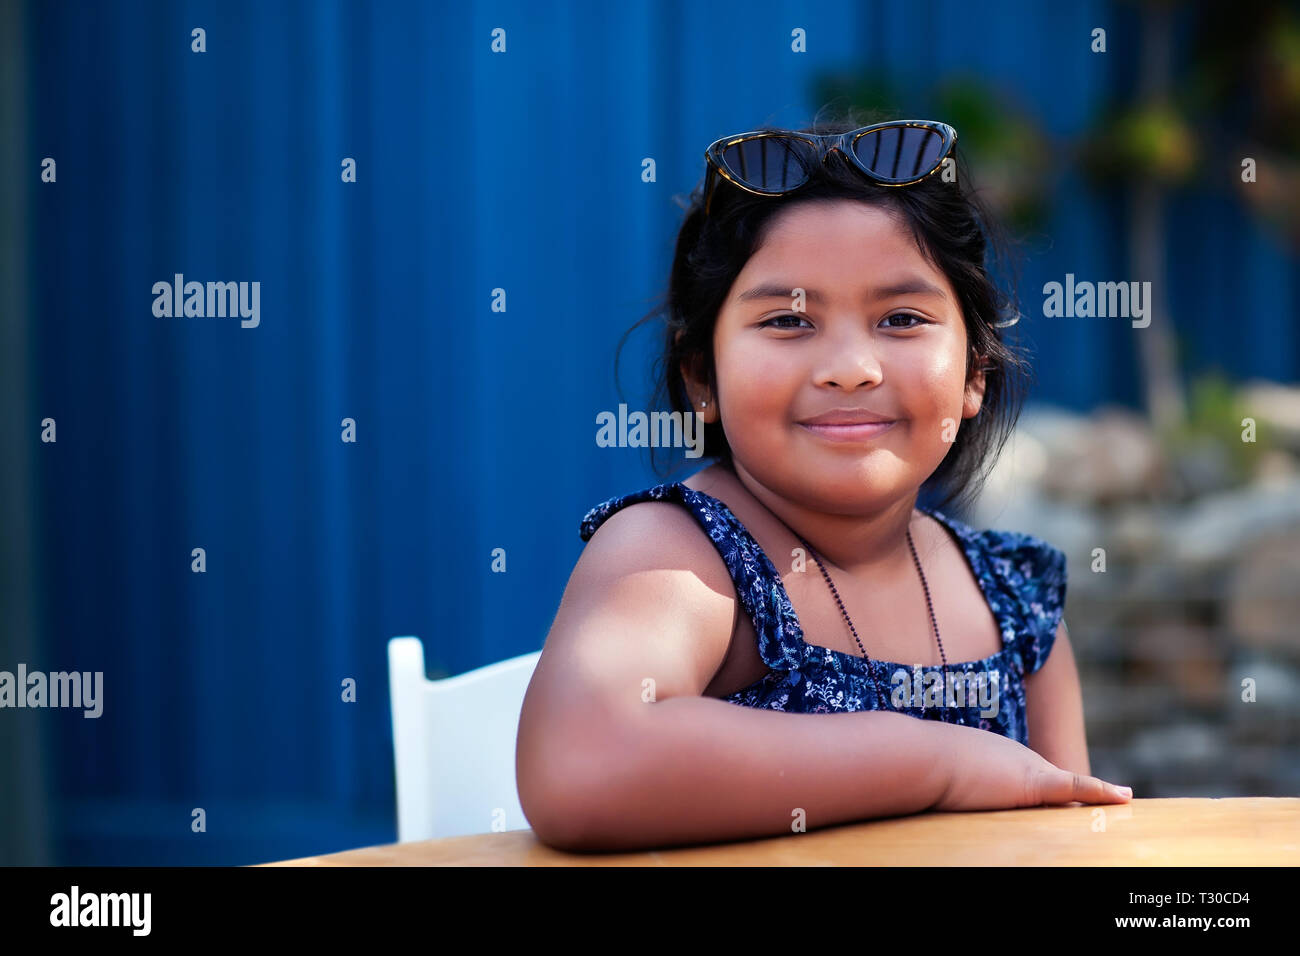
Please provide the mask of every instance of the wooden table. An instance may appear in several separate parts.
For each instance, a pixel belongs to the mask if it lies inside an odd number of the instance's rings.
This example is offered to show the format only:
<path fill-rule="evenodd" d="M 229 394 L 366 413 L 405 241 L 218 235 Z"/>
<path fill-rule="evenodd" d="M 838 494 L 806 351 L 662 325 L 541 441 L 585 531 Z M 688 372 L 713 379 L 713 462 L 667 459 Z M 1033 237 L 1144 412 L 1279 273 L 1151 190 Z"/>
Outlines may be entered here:
<path fill-rule="evenodd" d="M 596 855 L 563 853 L 540 844 L 529 829 L 378 846 L 266 864 L 274 866 L 803 866 L 915 865 L 1276 866 L 1300 866 L 1300 798 L 1183 799 L 1137 799 L 1122 805 L 1050 807 L 1000 811 L 925 814 L 851 824 L 757 840 L 656 851 Z"/>

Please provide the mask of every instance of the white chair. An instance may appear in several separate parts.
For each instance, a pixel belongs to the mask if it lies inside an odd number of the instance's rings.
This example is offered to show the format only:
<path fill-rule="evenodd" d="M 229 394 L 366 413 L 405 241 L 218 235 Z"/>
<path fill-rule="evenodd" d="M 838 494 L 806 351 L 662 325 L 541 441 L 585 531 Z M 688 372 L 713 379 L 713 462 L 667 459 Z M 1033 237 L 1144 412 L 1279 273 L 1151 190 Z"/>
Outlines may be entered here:
<path fill-rule="evenodd" d="M 541 653 L 536 651 L 448 678 L 430 681 L 426 676 L 423 646 L 418 637 L 406 636 L 389 640 L 388 654 L 395 765 L 399 843 L 529 827 L 518 800 L 515 770 L 516 735 L 524 695 Z"/>

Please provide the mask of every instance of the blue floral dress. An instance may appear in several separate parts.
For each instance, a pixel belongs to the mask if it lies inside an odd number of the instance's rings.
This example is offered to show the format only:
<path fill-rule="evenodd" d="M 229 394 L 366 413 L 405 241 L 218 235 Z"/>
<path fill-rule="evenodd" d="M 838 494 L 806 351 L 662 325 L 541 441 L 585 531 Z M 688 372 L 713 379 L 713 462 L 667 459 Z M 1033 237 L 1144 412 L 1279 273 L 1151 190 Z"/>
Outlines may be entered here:
<path fill-rule="evenodd" d="M 1029 533 L 992 530 L 977 531 L 937 510 L 917 506 L 955 535 L 999 627 L 1003 649 L 979 661 L 920 666 L 864 658 L 807 643 L 780 575 L 758 543 L 722 501 L 674 481 L 610 499 L 589 511 L 580 524 L 580 538 L 587 542 L 603 522 L 621 508 L 642 501 L 671 501 L 685 506 L 701 525 L 726 563 L 741 603 L 752 620 L 761 658 L 769 670 L 761 679 L 724 699 L 735 704 L 789 712 L 820 713 L 886 709 L 921 718 L 966 724 L 997 733 L 1029 745 L 1023 677 L 1037 670 L 1049 655 L 1063 611 L 1066 582 L 1065 554 Z"/>

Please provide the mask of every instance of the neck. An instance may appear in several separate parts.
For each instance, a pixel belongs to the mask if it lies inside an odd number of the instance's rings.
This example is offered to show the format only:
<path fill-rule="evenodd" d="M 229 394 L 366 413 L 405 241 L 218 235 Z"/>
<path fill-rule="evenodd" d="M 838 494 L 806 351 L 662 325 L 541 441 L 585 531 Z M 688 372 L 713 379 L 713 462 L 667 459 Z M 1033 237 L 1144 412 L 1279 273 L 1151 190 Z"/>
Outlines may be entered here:
<path fill-rule="evenodd" d="M 815 505 L 791 500 L 760 483 L 743 466 L 736 464 L 733 469 L 736 477 L 765 508 L 793 534 L 806 540 L 824 564 L 838 568 L 848 573 L 876 579 L 896 573 L 915 573 L 906 535 L 913 517 L 917 494 L 881 503 L 878 507 L 846 514 L 828 512 Z"/>

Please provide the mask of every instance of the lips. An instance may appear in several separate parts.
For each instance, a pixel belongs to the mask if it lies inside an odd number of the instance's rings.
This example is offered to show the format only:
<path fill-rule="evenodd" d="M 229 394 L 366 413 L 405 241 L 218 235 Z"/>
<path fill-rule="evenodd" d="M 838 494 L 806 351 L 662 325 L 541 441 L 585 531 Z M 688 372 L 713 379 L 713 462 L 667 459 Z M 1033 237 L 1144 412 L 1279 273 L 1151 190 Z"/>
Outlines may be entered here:
<path fill-rule="evenodd" d="M 877 414 L 866 409 L 844 407 L 829 410 L 809 419 L 801 420 L 799 424 L 812 425 L 851 425 L 888 423 L 894 421 L 888 416 Z"/>
<path fill-rule="evenodd" d="M 875 422 L 840 424 L 826 424 L 806 422 L 799 422 L 800 426 L 820 437 L 835 442 L 859 442 L 872 439 L 889 431 L 897 422 L 891 421 Z"/>
<path fill-rule="evenodd" d="M 896 420 L 861 407 L 842 406 L 830 409 L 806 420 L 798 421 L 799 425 L 818 437 L 834 442 L 856 442 L 869 441 L 888 431 L 896 424 Z"/>

